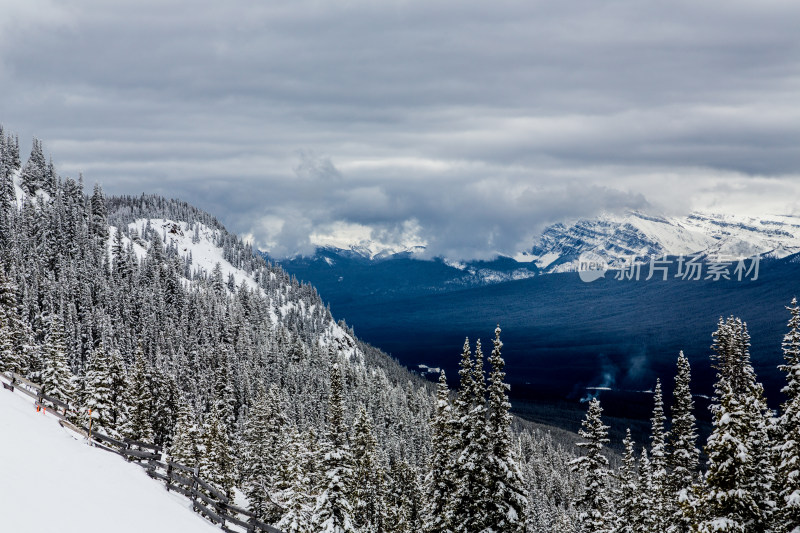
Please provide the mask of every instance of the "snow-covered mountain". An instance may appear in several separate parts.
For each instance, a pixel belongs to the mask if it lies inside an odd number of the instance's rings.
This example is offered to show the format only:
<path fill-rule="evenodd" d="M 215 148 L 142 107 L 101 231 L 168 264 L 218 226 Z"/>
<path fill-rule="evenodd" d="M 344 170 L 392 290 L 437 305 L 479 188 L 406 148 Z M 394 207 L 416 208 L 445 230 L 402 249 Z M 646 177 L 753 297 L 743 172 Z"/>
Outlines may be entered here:
<path fill-rule="evenodd" d="M 366 240 L 353 244 L 346 241 L 327 241 L 310 257 L 295 257 L 278 261 L 286 270 L 319 287 L 356 280 L 355 292 L 365 284 L 370 286 L 368 293 L 395 292 L 388 284 L 414 285 L 417 289 L 432 292 L 518 280 L 541 274 L 576 271 L 581 254 L 590 252 L 603 258 L 610 268 L 617 268 L 633 255 L 645 259 L 651 256 L 668 255 L 672 256 L 700 254 L 712 258 L 744 258 L 758 255 L 782 258 L 800 251 L 800 216 L 782 215 L 749 216 L 724 214 L 693 213 L 687 216 L 655 216 L 639 212 L 632 212 L 622 215 L 606 215 L 550 225 L 534 240 L 532 248 L 518 253 L 512 257 L 501 256 L 491 261 L 454 261 L 447 258 L 426 259 L 420 254 L 426 250 L 422 245 L 393 247 Z"/>
<path fill-rule="evenodd" d="M 651 216 L 640 212 L 632 212 L 621 216 L 605 215 L 591 219 L 582 219 L 570 224 L 559 223 L 547 227 L 536 240 L 532 249 L 520 259 L 532 261 L 544 272 L 556 272 L 575 271 L 580 254 L 591 252 L 604 258 L 612 267 L 620 265 L 625 258 L 632 256 L 705 254 L 709 256 L 746 257 L 758 254 L 781 258 L 800 251 L 800 217 L 787 215 L 744 216 L 697 213 L 680 217 Z"/>
<path fill-rule="evenodd" d="M 604 214 L 597 217 L 557 223 L 548 226 L 534 240 L 532 248 L 515 254 L 513 260 L 522 263 L 533 263 L 545 273 L 574 270 L 578 256 L 588 251 L 605 257 L 612 266 L 620 264 L 621 260 L 632 255 L 647 256 L 652 254 L 685 255 L 700 253 L 712 256 L 748 256 L 759 254 L 780 258 L 800 251 L 800 215 L 775 215 L 753 216 L 696 212 L 686 216 L 660 216 L 634 211 L 623 215 Z M 421 242 L 407 242 L 399 244 L 387 244 L 367 239 L 356 241 L 328 238 L 315 241 L 318 256 L 333 266 L 331 255 L 336 255 L 377 261 L 401 257 L 419 259 L 427 247 Z M 455 261 L 444 258 L 445 263 L 468 272 L 474 270 L 469 262 Z M 487 278 L 487 282 L 504 281 L 505 277 Z"/>

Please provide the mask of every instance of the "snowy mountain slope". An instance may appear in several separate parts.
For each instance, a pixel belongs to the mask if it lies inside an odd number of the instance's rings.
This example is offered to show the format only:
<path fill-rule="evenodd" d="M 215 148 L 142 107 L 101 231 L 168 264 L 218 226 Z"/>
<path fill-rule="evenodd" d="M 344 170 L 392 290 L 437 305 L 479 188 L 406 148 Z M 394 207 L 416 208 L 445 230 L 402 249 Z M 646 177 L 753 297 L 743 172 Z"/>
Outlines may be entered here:
<path fill-rule="evenodd" d="M 64 533 L 97 533 L 112 530 L 116 533 L 140 533 L 145 531 L 218 532 L 217 528 L 192 511 L 188 500 L 166 491 L 146 475 L 143 469 L 113 454 L 88 446 L 85 442 L 59 426 L 55 417 L 37 413 L 29 398 L 2 390 L 0 396 L 0 455 L 4 459 L 0 481 L 0 530 L 18 533 L 49 531 Z"/>
<path fill-rule="evenodd" d="M 189 263 L 192 272 L 205 276 L 211 273 L 219 266 L 223 281 L 227 282 L 230 276 L 234 280 L 236 290 L 243 282 L 252 290 L 256 290 L 272 300 L 267 309 L 272 322 L 277 328 L 291 313 L 303 316 L 312 315 L 316 311 L 325 311 L 294 294 L 291 286 L 284 286 L 279 295 L 271 294 L 261 286 L 252 273 L 232 264 L 225 256 L 224 249 L 218 244 L 224 231 L 198 222 L 191 223 L 161 218 L 138 218 L 125 227 L 121 238 L 123 246 L 130 246 L 139 261 L 144 261 L 151 243 L 137 236 L 145 235 L 147 227 L 160 233 L 165 250 L 171 248 L 177 251 L 178 255 Z M 320 346 L 325 347 L 333 343 L 353 362 L 363 364 L 363 356 L 352 336 L 330 317 L 324 331 L 320 332 L 319 338 Z M 108 253 L 112 250 L 116 232 L 120 230 L 114 226 L 109 226 Z M 185 284 L 189 283 L 190 279 L 184 279 Z"/>
<path fill-rule="evenodd" d="M 216 265 L 220 265 L 223 280 L 227 281 L 229 276 L 233 276 L 237 288 L 243 281 L 252 289 L 257 289 L 258 285 L 252 275 L 239 268 L 233 266 L 229 261 L 225 259 L 223 251 L 216 243 L 220 235 L 220 229 L 211 228 L 199 222 L 191 225 L 186 222 L 170 220 L 159 218 L 139 219 L 128 225 L 127 232 L 134 231 L 136 235 L 144 234 L 147 225 L 161 232 L 163 244 L 167 247 L 175 247 L 182 258 L 191 257 L 191 263 L 194 268 L 200 268 L 206 273 L 212 272 Z M 141 260 L 146 254 L 148 243 L 140 240 L 133 246 Z M 124 242 L 130 240 L 125 237 Z"/>
<path fill-rule="evenodd" d="M 571 224 L 555 224 L 545 229 L 525 258 L 532 261 L 545 272 L 575 271 L 579 254 L 590 252 L 602 256 L 612 267 L 621 265 L 624 258 L 632 256 L 705 254 L 711 256 L 745 257 L 757 254 L 763 254 L 781 258 L 800 251 L 800 216 L 770 215 L 761 217 L 696 213 L 683 217 L 656 217 L 633 211 L 623 216 L 604 215 L 593 219 L 583 219 Z"/>

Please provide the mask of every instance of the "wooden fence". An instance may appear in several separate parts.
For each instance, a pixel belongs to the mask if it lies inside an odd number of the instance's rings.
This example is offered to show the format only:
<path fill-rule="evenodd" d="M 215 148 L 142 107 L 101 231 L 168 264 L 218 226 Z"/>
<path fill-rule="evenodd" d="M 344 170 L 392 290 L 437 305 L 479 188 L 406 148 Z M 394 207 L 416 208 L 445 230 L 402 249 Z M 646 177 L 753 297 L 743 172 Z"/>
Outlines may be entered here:
<path fill-rule="evenodd" d="M 281 531 L 257 519 L 253 513 L 232 504 L 227 496 L 217 488 L 200 478 L 197 467 L 190 467 L 164 459 L 163 449 L 159 446 L 127 438 L 116 439 L 94 431 L 89 432 L 89 428 L 74 424 L 71 420 L 77 420 L 76 412 L 71 404 L 42 394 L 41 386 L 15 373 L 0 373 L 8 382 L 2 381 L 3 389 L 22 392 L 34 399 L 36 407 L 56 416 L 60 425 L 87 438 L 91 437 L 91 444 L 97 447 L 119 455 L 141 466 L 151 478 L 163 481 L 167 491 L 172 491 L 182 494 L 191 500 L 193 510 L 199 513 L 226 532 L 236 533 L 240 531 L 248 533 L 282 533 Z M 231 529 L 230 526 L 235 526 L 240 529 Z"/>

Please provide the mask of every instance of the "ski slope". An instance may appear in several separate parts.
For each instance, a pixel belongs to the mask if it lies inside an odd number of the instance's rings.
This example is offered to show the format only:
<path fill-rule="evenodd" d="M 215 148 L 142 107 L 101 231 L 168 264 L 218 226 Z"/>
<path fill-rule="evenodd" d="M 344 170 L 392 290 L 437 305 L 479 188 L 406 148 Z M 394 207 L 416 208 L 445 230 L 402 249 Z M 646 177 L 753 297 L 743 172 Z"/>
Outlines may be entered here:
<path fill-rule="evenodd" d="M 0 508 L 0 531 L 19 533 L 55 532 L 62 533 L 131 533 L 154 532 L 218 533 L 220 530 L 192 511 L 188 500 L 176 494 L 167 492 L 162 485 L 149 478 L 139 466 L 127 462 L 119 456 L 87 445 L 85 441 L 59 426 L 55 416 L 37 413 L 32 402 L 19 394 L 0 389 Z"/>

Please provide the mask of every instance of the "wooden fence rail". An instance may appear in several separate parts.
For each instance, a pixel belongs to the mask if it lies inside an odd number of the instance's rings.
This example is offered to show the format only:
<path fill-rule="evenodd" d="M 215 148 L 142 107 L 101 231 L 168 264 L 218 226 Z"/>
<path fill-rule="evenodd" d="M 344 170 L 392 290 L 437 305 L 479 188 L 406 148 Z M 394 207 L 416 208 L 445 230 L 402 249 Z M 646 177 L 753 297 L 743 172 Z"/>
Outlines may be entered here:
<path fill-rule="evenodd" d="M 8 382 L 3 381 L 4 389 L 12 391 L 18 390 L 34 399 L 37 406 L 56 416 L 60 425 L 86 437 L 91 436 L 92 444 L 97 447 L 117 454 L 142 467 L 150 477 L 164 482 L 166 490 L 177 492 L 192 500 L 192 509 L 219 526 L 223 531 L 234 533 L 238 531 L 228 526 L 234 526 L 246 533 L 283 533 L 276 528 L 257 519 L 254 513 L 233 505 L 223 491 L 199 477 L 199 470 L 170 460 L 163 460 L 163 447 L 128 438 L 117 439 L 89 429 L 74 423 L 78 418 L 78 413 L 72 409 L 74 405 L 43 394 L 41 386 L 15 373 L 0 373 Z"/>

